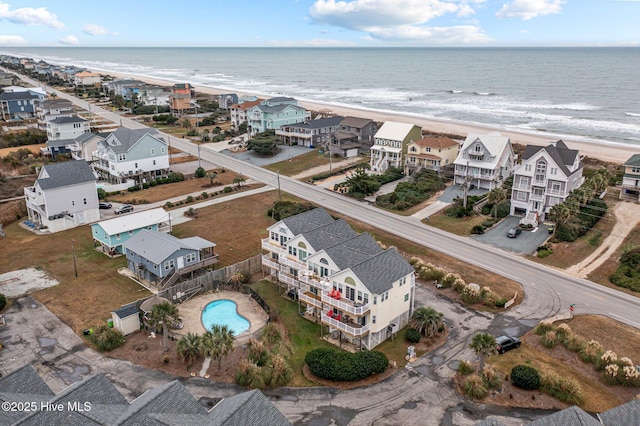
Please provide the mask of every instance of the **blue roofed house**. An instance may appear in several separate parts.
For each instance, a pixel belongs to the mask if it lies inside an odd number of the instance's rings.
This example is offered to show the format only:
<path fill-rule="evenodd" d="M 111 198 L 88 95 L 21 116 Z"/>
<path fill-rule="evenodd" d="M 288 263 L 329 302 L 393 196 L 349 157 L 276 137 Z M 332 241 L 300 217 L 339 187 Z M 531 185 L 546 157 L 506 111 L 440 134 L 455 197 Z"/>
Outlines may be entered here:
<path fill-rule="evenodd" d="M 155 285 L 160 289 L 168 287 L 175 283 L 181 275 L 214 265 L 218 262 L 218 255 L 213 252 L 216 244 L 199 237 L 194 237 L 179 239 L 171 235 L 160 232 L 141 229 L 124 244 L 128 267 L 136 276 Z"/>
<path fill-rule="evenodd" d="M 87 223 L 98 221 L 100 217 L 96 184 L 96 178 L 89 164 L 84 161 L 67 161 L 43 166 L 39 174 L 34 186 L 24 188 L 29 226 L 40 229 L 45 227 L 51 232 L 56 232 L 75 227 Z"/>
<path fill-rule="evenodd" d="M 157 131 L 153 129 L 129 129 L 121 127 L 106 136 L 104 140 L 97 143 L 97 149 L 93 153 L 93 167 L 102 179 L 111 183 L 121 184 L 130 179 L 138 179 L 143 182 L 168 175 L 169 169 L 169 159 L 167 143 L 157 135 Z"/>
<path fill-rule="evenodd" d="M 128 214 L 92 224 L 92 234 L 95 244 L 106 254 L 110 256 L 116 256 L 124 254 L 124 244 L 133 236 L 142 229 L 153 231 L 166 232 L 171 232 L 171 217 L 162 207 Z"/>
<path fill-rule="evenodd" d="M 332 338 L 330 342 L 357 349 L 372 349 L 393 335 L 407 324 L 413 311 L 415 296 L 415 280 L 413 268 L 394 247 L 384 251 L 368 233 L 358 234 L 343 220 L 335 220 L 323 209 L 319 208 L 284 219 L 268 228 L 269 238 L 262 240 L 262 248 L 267 252 L 262 259 L 263 268 L 275 280 L 286 285 L 289 292 L 295 292 L 304 308 L 303 314 L 306 318 L 321 324 Z"/>
<path fill-rule="evenodd" d="M 310 120 L 302 123 L 297 123 L 284 125 L 277 129 L 275 133 L 278 140 L 287 145 L 298 145 L 311 148 L 319 146 L 327 146 L 331 141 L 333 135 L 339 128 L 344 117 L 338 116 Z"/>
<path fill-rule="evenodd" d="M 249 135 L 252 136 L 265 131 L 278 129 L 284 125 L 304 122 L 310 119 L 311 113 L 297 103 L 294 98 L 286 97 L 275 97 L 263 101 L 247 110 L 247 122 Z"/>
<path fill-rule="evenodd" d="M 37 104 L 47 98 L 46 95 L 34 90 L 23 90 L 9 91 L 5 88 L 1 94 L 0 92 L 0 104 L 3 120 L 20 120 L 35 117 Z"/>
<path fill-rule="evenodd" d="M 222 94 L 218 95 L 218 104 L 220 109 L 229 110 L 232 104 L 233 105 L 238 103 L 238 95 L 234 93 L 231 93 L 227 94 Z"/>

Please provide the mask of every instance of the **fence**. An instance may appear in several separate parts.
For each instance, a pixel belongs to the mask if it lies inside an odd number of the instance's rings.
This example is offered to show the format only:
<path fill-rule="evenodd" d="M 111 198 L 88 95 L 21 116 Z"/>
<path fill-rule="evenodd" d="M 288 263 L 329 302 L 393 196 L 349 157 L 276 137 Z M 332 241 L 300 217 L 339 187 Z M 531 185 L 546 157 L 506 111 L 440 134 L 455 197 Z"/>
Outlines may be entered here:
<path fill-rule="evenodd" d="M 515 303 L 518 293 L 516 290 L 514 297 L 505 303 L 504 308 L 506 309 L 513 305 Z"/>
<path fill-rule="evenodd" d="M 563 320 L 570 319 L 574 316 L 573 315 L 570 311 L 569 313 L 563 314 L 559 314 L 549 318 L 540 321 L 540 323 L 548 324 L 552 324 L 557 321 Z"/>

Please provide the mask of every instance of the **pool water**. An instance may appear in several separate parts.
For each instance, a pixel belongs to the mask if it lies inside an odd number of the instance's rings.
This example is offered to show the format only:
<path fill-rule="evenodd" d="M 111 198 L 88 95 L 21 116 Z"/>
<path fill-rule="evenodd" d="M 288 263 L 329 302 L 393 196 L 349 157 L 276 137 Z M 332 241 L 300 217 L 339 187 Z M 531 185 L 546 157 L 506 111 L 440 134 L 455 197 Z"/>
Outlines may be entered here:
<path fill-rule="evenodd" d="M 210 331 L 215 324 L 222 325 L 227 325 L 228 328 L 234 332 L 234 336 L 237 336 L 247 331 L 250 327 L 250 323 L 248 320 L 237 313 L 237 304 L 230 300 L 215 300 L 206 305 L 202 312 L 202 322 L 205 328 Z"/>

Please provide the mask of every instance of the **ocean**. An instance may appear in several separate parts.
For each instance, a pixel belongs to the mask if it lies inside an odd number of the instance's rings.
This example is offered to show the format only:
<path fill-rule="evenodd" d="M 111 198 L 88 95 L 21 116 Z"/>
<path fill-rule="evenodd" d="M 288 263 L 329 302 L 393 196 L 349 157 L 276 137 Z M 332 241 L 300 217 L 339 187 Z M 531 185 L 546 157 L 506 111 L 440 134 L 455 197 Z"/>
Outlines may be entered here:
<path fill-rule="evenodd" d="M 640 47 L 576 48 L 212 48 L 5 48 L 0 53 L 29 57 L 55 64 L 71 64 L 102 72 L 116 72 L 219 88 L 229 92 L 250 93 L 262 96 L 290 96 L 299 100 L 371 110 L 441 120 L 494 126 L 505 130 L 544 135 L 551 141 L 563 137 L 575 140 L 640 146 Z"/>

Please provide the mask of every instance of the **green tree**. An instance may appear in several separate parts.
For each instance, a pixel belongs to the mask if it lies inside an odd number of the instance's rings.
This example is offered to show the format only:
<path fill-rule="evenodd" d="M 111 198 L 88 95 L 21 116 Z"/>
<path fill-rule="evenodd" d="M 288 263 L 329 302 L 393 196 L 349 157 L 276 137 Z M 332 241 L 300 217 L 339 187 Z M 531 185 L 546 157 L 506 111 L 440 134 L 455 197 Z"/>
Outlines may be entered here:
<path fill-rule="evenodd" d="M 200 337 L 196 334 L 189 332 L 178 341 L 177 346 L 177 350 L 178 354 L 187 364 L 191 364 L 195 359 L 197 359 L 201 352 L 200 343 Z"/>
<path fill-rule="evenodd" d="M 213 186 L 213 183 L 215 179 L 216 179 L 218 175 L 215 172 L 211 172 L 207 174 L 206 177 L 210 179 L 210 185 Z"/>
<path fill-rule="evenodd" d="M 433 337 L 437 332 L 443 328 L 443 314 L 430 307 L 421 307 L 414 312 L 410 321 L 410 325 L 419 332 L 427 337 Z"/>
<path fill-rule="evenodd" d="M 495 217 L 497 217 L 497 212 L 499 204 L 507 199 L 507 195 L 506 191 L 502 188 L 497 187 L 491 190 L 488 194 L 488 203 L 493 205 L 491 213 Z"/>
<path fill-rule="evenodd" d="M 241 187 L 244 183 L 246 181 L 245 178 L 241 175 L 237 175 L 233 180 L 233 184 L 237 186 L 237 187 Z"/>
<path fill-rule="evenodd" d="M 491 334 L 487 333 L 478 333 L 473 336 L 472 341 L 469 346 L 480 358 L 480 371 L 484 371 L 484 364 L 487 357 L 497 352 L 497 346 L 495 338 Z"/>
<path fill-rule="evenodd" d="M 204 168 L 200 167 L 198 167 L 195 172 L 194 175 L 196 178 L 202 178 L 206 176 L 206 172 Z"/>
<path fill-rule="evenodd" d="M 556 232 L 558 227 L 563 225 L 567 223 L 572 216 L 572 212 L 568 206 L 564 203 L 558 204 L 552 207 L 550 211 L 550 218 L 554 221 L 555 225 L 554 229 L 554 233 Z"/>
<path fill-rule="evenodd" d="M 213 324 L 211 331 L 207 331 L 202 337 L 200 343 L 201 352 L 206 356 L 218 361 L 218 367 L 220 370 L 221 366 L 222 358 L 227 356 L 234 348 L 234 332 L 224 325 Z"/>
<path fill-rule="evenodd" d="M 184 118 L 181 122 L 182 127 L 188 129 L 190 129 L 192 127 L 192 123 L 191 122 L 188 118 Z"/>
<path fill-rule="evenodd" d="M 381 185 L 377 178 L 367 172 L 368 166 L 360 164 L 355 169 L 353 173 L 346 179 L 345 184 L 349 189 L 349 193 L 358 193 L 366 196 L 374 193 L 379 190 Z"/>
<path fill-rule="evenodd" d="M 152 327 L 156 328 L 162 326 L 163 342 L 163 347 L 166 352 L 168 349 L 168 332 L 171 325 L 172 324 L 178 321 L 179 316 L 178 308 L 170 302 L 167 301 L 153 306 L 152 310 L 151 310 L 149 322 Z"/>

